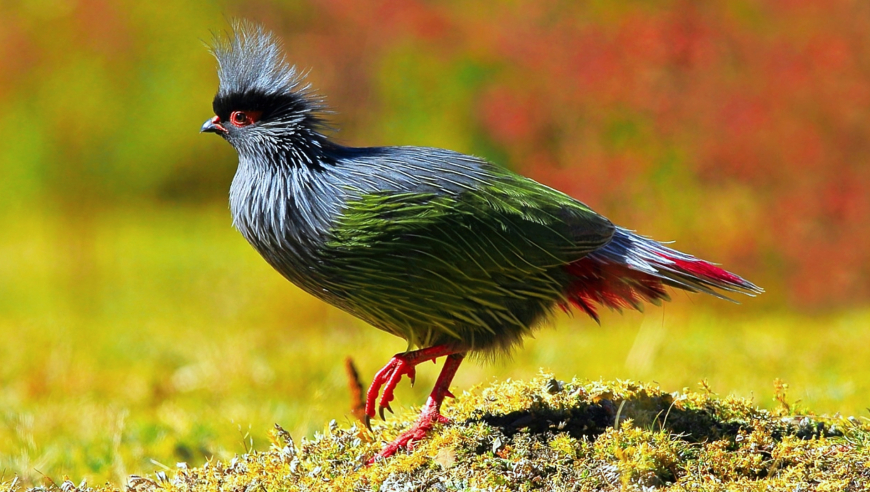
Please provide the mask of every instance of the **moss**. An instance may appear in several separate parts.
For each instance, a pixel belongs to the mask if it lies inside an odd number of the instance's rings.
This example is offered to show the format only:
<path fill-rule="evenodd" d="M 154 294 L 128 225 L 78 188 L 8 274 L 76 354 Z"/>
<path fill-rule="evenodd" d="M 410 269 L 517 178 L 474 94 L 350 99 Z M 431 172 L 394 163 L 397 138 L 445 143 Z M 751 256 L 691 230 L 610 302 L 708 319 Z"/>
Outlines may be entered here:
<path fill-rule="evenodd" d="M 131 478 L 126 488 L 132 492 L 166 491 L 425 490 L 641 490 L 653 487 L 671 490 L 868 490 L 870 479 L 870 426 L 864 419 L 794 415 L 787 405 L 773 411 L 759 410 L 750 401 L 731 397 L 719 398 L 710 391 L 665 393 L 656 386 L 624 381 L 608 382 L 557 381 L 547 374 L 528 381 L 507 381 L 475 388 L 445 405 L 445 413 L 453 422 L 439 427 L 414 449 L 368 467 L 364 464 L 382 445 L 414 421 L 412 412 L 376 426 L 374 435 L 357 426 L 342 428 L 332 422 L 314 436 L 295 443 L 288 433 L 276 425 L 269 450 L 248 452 L 227 462 L 213 460 L 198 468 L 181 467 L 171 474 Z M 82 489 L 70 481 L 51 487 L 70 492 Z M 7 480 L 0 488 L 18 490 L 22 486 Z M 118 490 L 109 484 L 95 490 Z"/>

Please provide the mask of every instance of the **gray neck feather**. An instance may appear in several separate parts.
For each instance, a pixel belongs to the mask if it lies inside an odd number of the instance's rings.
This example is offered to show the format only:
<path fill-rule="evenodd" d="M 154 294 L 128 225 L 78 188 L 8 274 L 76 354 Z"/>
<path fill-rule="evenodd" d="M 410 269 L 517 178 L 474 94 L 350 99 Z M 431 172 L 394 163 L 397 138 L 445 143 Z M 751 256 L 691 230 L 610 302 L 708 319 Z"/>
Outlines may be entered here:
<path fill-rule="evenodd" d="M 338 212 L 337 197 L 343 193 L 333 188 L 319 174 L 325 170 L 304 165 L 288 165 L 278 166 L 266 164 L 262 158 L 248 158 L 240 155 L 239 166 L 230 189 L 230 206 L 234 225 L 251 244 L 279 271 L 296 284 L 307 283 L 304 275 L 297 273 L 316 262 L 315 254 L 326 239 L 330 224 Z"/>

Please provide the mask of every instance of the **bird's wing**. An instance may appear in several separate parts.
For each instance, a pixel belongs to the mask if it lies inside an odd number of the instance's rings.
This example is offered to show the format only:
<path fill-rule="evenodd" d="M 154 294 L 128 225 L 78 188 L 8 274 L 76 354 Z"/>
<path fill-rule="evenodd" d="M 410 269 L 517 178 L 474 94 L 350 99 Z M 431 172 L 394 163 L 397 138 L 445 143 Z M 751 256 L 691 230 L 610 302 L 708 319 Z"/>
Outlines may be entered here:
<path fill-rule="evenodd" d="M 438 148 L 393 147 L 386 148 L 348 149 L 344 158 L 353 165 L 339 165 L 336 174 L 341 176 L 345 186 L 354 189 L 349 193 L 345 209 L 333 229 L 340 233 L 344 229 L 368 229 L 378 237 L 398 233 L 406 229 L 419 230 L 441 224 L 469 225 L 473 222 L 486 229 L 494 227 L 505 233 L 504 242 L 518 246 L 527 245 L 547 253 L 541 256 L 542 266 L 550 264 L 545 258 L 556 254 L 559 262 L 576 260 L 608 243 L 616 228 L 611 222 L 577 200 L 549 187 L 478 158 Z"/>
<path fill-rule="evenodd" d="M 474 176 L 442 168 L 417 181 L 425 184 L 409 190 L 366 191 L 349 200 L 331 230 L 323 252 L 322 263 L 329 272 L 328 288 L 348 301 L 352 312 L 373 324 L 410 340 L 415 345 L 425 345 L 446 334 L 464 342 L 477 336 L 481 346 L 495 341 L 501 332 L 523 334 L 563 298 L 568 279 L 563 267 L 608 243 L 613 232 L 613 224 L 584 205 L 559 192 L 495 166 L 476 167 Z"/>

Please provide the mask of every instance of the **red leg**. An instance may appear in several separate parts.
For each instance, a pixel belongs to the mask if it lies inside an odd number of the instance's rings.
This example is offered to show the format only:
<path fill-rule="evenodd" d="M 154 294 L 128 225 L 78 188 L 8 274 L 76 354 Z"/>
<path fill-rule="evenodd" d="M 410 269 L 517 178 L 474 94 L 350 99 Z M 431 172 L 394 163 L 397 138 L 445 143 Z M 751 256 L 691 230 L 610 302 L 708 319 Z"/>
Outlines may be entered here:
<path fill-rule="evenodd" d="M 465 356 L 465 353 L 453 353 L 447 357 L 446 361 L 431 393 L 417 420 L 410 429 L 402 433 L 393 441 L 387 445 L 374 457 L 369 460 L 368 464 L 373 463 L 378 457 L 385 458 L 391 456 L 401 447 L 411 448 L 414 442 L 422 439 L 435 423 L 445 423 L 449 420 L 440 414 L 440 408 L 445 397 L 454 397 L 449 390 L 450 384 L 458 368 Z"/>
<path fill-rule="evenodd" d="M 394 398 L 393 392 L 403 375 L 407 375 L 411 380 L 412 387 L 415 380 L 415 366 L 426 361 L 434 360 L 438 357 L 453 354 L 456 350 L 444 345 L 440 345 L 395 355 L 386 366 L 381 369 L 375 376 L 367 392 L 365 412 L 366 416 L 366 424 L 370 429 L 369 420 L 375 416 L 375 403 L 381 388 L 386 383 L 378 405 L 380 418 L 384 420 L 384 409 L 392 411 L 389 404 Z"/>

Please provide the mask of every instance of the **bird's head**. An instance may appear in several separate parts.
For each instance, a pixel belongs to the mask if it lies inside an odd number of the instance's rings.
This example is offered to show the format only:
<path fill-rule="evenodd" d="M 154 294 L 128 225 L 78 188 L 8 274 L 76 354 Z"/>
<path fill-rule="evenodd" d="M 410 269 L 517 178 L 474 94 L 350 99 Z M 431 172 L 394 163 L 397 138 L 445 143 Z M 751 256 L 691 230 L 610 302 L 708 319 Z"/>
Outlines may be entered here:
<path fill-rule="evenodd" d="M 214 116 L 202 125 L 201 132 L 215 133 L 226 139 L 239 153 L 240 158 L 273 165 L 317 165 L 317 158 L 326 139 L 320 131 L 325 127 L 321 116 L 324 109 L 322 100 L 311 92 L 310 87 L 290 64 L 286 62 L 280 45 L 272 34 L 259 25 L 244 21 L 235 21 L 231 35 L 215 35 L 211 50 L 218 62 L 219 89 L 213 101 Z"/>

